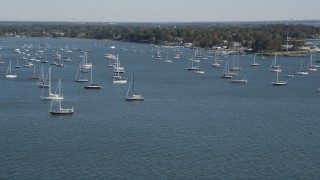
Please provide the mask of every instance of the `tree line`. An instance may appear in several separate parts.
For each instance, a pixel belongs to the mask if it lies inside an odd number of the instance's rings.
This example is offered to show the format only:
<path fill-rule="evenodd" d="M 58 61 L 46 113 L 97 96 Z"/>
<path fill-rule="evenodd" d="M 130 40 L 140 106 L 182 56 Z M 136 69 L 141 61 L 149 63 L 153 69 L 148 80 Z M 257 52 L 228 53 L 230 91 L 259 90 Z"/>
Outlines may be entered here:
<path fill-rule="evenodd" d="M 266 50 L 280 50 L 282 45 L 286 44 L 287 37 L 289 40 L 289 44 L 294 45 L 295 48 L 302 46 L 306 37 L 311 39 L 320 37 L 320 27 L 298 24 L 278 24 L 256 25 L 237 25 L 215 26 L 166 26 L 162 27 L 158 26 L 112 25 L 82 24 L 71 24 L 65 23 L 61 24 L 29 23 L 31 24 L 4 24 L 0 25 L 0 36 L 17 35 L 23 35 L 29 37 L 60 37 L 77 38 L 100 39 L 107 39 L 121 41 L 144 43 L 181 45 L 184 43 L 192 43 L 194 47 L 211 48 L 214 46 L 226 46 L 232 49 L 234 42 L 239 42 L 242 46 L 251 48 L 255 51 Z"/>

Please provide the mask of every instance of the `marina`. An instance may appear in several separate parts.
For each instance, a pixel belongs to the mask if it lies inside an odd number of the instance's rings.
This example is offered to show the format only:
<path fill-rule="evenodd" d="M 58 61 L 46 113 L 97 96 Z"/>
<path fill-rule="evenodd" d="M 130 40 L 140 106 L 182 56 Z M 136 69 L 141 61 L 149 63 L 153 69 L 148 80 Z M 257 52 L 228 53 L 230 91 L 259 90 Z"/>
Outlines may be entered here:
<path fill-rule="evenodd" d="M 160 51 L 164 56 L 173 49 L 147 44 L 129 43 L 117 41 L 111 41 L 59 38 L 1 38 L 1 59 L 6 62 L 0 65 L 0 80 L 2 91 L 0 95 L 1 169 L 0 179 L 17 179 L 24 177 L 31 179 L 80 179 L 84 177 L 91 179 L 106 177 L 110 179 L 127 179 L 133 177 L 144 179 L 160 179 L 164 177 L 175 179 L 206 179 L 210 178 L 261 179 L 267 177 L 273 179 L 294 179 L 298 177 L 316 178 L 320 167 L 319 158 L 320 134 L 319 125 L 320 71 L 312 71 L 306 76 L 292 76 L 301 70 L 301 66 L 306 69 L 311 56 L 296 57 L 276 56 L 276 62 L 281 65 L 282 72 L 270 72 L 270 66 L 275 59 L 274 55 L 261 58 L 253 54 L 237 55 L 237 60 L 241 67 L 240 76 L 245 78 L 245 83 L 230 83 L 233 78 L 220 78 L 222 73 L 233 55 L 219 56 L 219 69 L 212 66 L 218 59 L 214 53 L 206 52 L 201 60 L 201 74 L 191 73 L 188 68 L 199 68 L 189 65 L 188 55 L 193 53 L 192 49 L 179 47 L 179 58 L 172 58 L 172 63 L 166 63 L 155 56 Z M 31 57 L 39 50 L 37 44 L 48 44 L 48 48 L 40 55 L 50 63 L 33 62 L 38 73 L 43 65 L 40 75 L 41 81 L 50 72 L 48 89 L 37 88 L 37 81 L 30 79 L 34 74 L 35 68 L 23 67 L 14 70 L 18 77 L 11 79 L 5 77 L 9 64 L 22 55 L 24 44 L 34 45 L 27 50 Z M 61 68 L 51 64 L 56 61 L 60 63 L 53 55 L 68 43 L 69 52 L 59 51 L 62 57 L 68 55 L 71 61 L 64 61 L 65 67 Z M 144 99 L 143 101 L 126 102 L 126 96 L 134 74 L 134 90 Z M 122 62 L 115 66 L 123 68 L 121 72 L 109 67 L 109 60 L 104 57 L 105 53 L 118 55 Z M 93 83 L 99 83 L 100 90 L 86 90 L 83 86 L 91 81 L 93 68 Z M 77 83 L 75 78 L 83 64 L 86 71 L 81 79 L 86 79 L 85 83 Z M 129 82 L 121 85 L 114 84 L 113 77 L 116 73 Z M 40 97 L 43 90 L 47 99 L 48 91 L 60 98 L 44 101 Z M 280 80 L 289 84 L 283 86 L 274 86 L 277 73 Z M 56 90 L 60 78 L 63 83 L 62 93 Z M 51 108 L 51 104 L 59 103 L 59 109 Z M 64 113 L 69 115 L 63 117 L 50 114 Z M 259 66 L 252 67 L 253 60 L 259 62 Z M 316 54 L 314 60 L 318 59 L 320 55 Z M 317 66 L 317 61 L 312 62 Z"/>

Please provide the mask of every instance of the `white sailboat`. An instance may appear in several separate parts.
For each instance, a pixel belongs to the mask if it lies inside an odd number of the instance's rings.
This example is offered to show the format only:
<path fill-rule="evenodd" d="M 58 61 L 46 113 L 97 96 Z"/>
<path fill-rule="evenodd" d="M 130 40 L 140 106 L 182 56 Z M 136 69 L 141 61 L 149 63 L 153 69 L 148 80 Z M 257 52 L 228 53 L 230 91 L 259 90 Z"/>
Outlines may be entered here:
<path fill-rule="evenodd" d="M 16 64 L 17 65 L 13 67 L 16 68 L 18 69 L 22 67 L 19 65 L 19 60 L 17 56 Z"/>
<path fill-rule="evenodd" d="M 240 56 L 236 56 L 234 55 L 233 59 L 233 63 L 232 66 L 234 66 L 229 69 L 231 71 L 240 71 L 241 69 L 241 68 L 238 64 L 238 57 Z M 236 61 L 236 67 L 235 64 L 235 59 Z"/>
<path fill-rule="evenodd" d="M 1 55 L 0 56 L 0 64 L 4 64 L 6 62 L 2 60 Z"/>
<path fill-rule="evenodd" d="M 49 88 L 49 84 L 45 82 L 47 81 L 45 80 L 44 75 L 43 67 L 42 65 L 40 76 L 38 80 L 37 85 L 39 88 Z"/>
<path fill-rule="evenodd" d="M 225 64 L 224 70 L 223 70 L 221 78 L 233 78 L 231 77 L 236 75 L 236 73 L 229 71 L 229 59 L 228 59 Z"/>
<path fill-rule="evenodd" d="M 314 65 L 313 62 L 312 53 L 310 56 L 310 61 L 308 69 L 308 71 L 317 71 L 318 69 L 317 70 L 317 65 Z"/>
<path fill-rule="evenodd" d="M 218 60 L 217 57 L 217 53 L 215 53 L 214 59 L 214 63 L 212 63 L 212 66 L 216 68 L 220 68 L 221 66 L 221 65 Z"/>
<path fill-rule="evenodd" d="M 51 92 L 51 67 L 49 67 L 48 73 L 49 79 L 48 77 L 49 81 L 48 86 L 49 84 L 48 91 L 48 96 L 43 96 L 44 89 L 43 87 L 42 93 L 40 97 L 43 100 L 59 100 L 64 99 L 63 94 L 55 94 Z"/>
<path fill-rule="evenodd" d="M 127 83 L 127 79 L 125 78 L 123 78 L 121 77 L 119 71 L 117 74 L 113 76 L 113 84 L 126 84 Z"/>
<path fill-rule="evenodd" d="M 243 78 L 239 77 L 238 72 L 239 71 L 236 71 L 236 75 L 232 77 L 231 81 L 229 82 L 234 83 L 247 83 L 247 78 Z"/>
<path fill-rule="evenodd" d="M 308 75 L 308 71 L 303 70 L 302 67 L 302 58 L 301 60 L 300 67 L 300 71 L 296 72 L 296 74 L 301 75 Z"/>
<path fill-rule="evenodd" d="M 85 89 L 101 89 L 101 85 L 95 84 L 92 83 L 92 78 L 93 80 L 92 76 L 93 66 L 91 66 L 91 67 L 90 71 L 91 69 L 90 74 L 90 85 L 84 86 Z"/>
<path fill-rule="evenodd" d="M 278 86 L 287 85 L 287 81 L 286 80 L 284 81 L 280 81 L 279 78 L 279 72 L 276 72 L 276 82 L 272 82 L 272 83 L 274 86 Z"/>
<path fill-rule="evenodd" d="M 256 53 L 254 56 L 254 60 L 252 65 L 251 63 L 251 66 L 259 66 L 260 64 L 256 62 Z"/>
<path fill-rule="evenodd" d="M 124 73 L 125 72 L 124 67 L 123 68 L 120 64 L 120 61 L 118 57 L 118 56 L 117 54 L 115 63 L 114 68 L 114 73 Z"/>
<path fill-rule="evenodd" d="M 191 60 L 192 61 L 189 61 L 187 70 L 190 71 L 195 71 L 200 69 L 195 65 L 195 57 L 196 55 L 195 52 Z"/>
<path fill-rule="evenodd" d="M 141 95 L 139 95 L 135 94 L 134 89 L 134 73 L 131 78 L 131 79 L 127 92 L 125 99 L 127 101 L 143 101 L 144 99 L 145 98 Z"/>
<path fill-rule="evenodd" d="M 169 59 L 169 53 L 167 53 L 166 58 L 167 59 L 163 62 L 168 63 L 172 63 L 172 60 Z"/>
<path fill-rule="evenodd" d="M 75 80 L 75 82 L 88 82 L 89 80 L 85 77 L 83 77 L 84 75 L 83 76 L 84 72 L 82 70 L 83 65 L 82 67 L 82 61 L 79 65 L 76 75 Z"/>
<path fill-rule="evenodd" d="M 280 72 L 283 70 L 280 69 L 280 65 L 277 64 L 277 54 L 276 54 L 272 63 L 270 67 L 270 71 L 273 72 Z"/>
<path fill-rule="evenodd" d="M 92 67 L 92 63 L 88 63 L 87 56 L 87 52 L 84 52 L 83 60 L 82 65 L 83 68 L 86 69 L 90 69 Z"/>
<path fill-rule="evenodd" d="M 263 55 L 263 51 L 262 49 L 261 55 L 261 59 L 265 59 L 265 56 Z"/>
<path fill-rule="evenodd" d="M 34 64 L 33 75 L 30 79 L 34 79 L 37 80 L 41 77 L 37 74 L 36 75 L 36 71 L 35 67 L 36 67 Z"/>
<path fill-rule="evenodd" d="M 11 68 L 12 70 L 11 65 L 11 60 L 10 60 L 8 68 L 6 74 L 6 78 L 12 78 L 10 79 L 15 78 L 17 78 L 17 74 L 12 73 Z"/>
<path fill-rule="evenodd" d="M 61 105 L 61 100 L 63 99 L 53 99 L 51 104 L 49 112 L 53 115 L 68 115 L 74 113 L 74 109 L 73 107 L 71 108 L 62 108 Z M 57 86 L 59 92 L 58 93 L 59 96 L 62 96 L 61 89 L 61 79 L 59 79 L 58 86 L 58 88 Z M 56 109 L 53 108 L 54 102 L 58 101 L 56 102 L 58 102 L 58 108 Z"/>

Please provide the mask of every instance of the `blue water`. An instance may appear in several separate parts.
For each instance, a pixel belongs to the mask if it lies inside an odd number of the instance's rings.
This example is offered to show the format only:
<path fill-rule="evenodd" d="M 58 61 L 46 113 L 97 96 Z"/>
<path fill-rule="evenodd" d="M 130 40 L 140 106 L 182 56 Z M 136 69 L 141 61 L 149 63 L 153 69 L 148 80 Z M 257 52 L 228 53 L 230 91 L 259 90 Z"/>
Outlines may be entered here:
<path fill-rule="evenodd" d="M 206 74 L 193 74 L 187 71 L 189 49 L 180 49 L 186 55 L 170 64 L 165 63 L 153 58 L 155 46 L 149 45 L 108 41 L 68 39 L 30 38 L 1 38 L 0 44 L 3 48 L 0 53 L 7 64 L 0 64 L 0 82 L 1 86 L 0 101 L 0 179 L 318 179 L 320 175 L 320 120 L 319 102 L 320 72 L 310 72 L 308 76 L 299 76 L 289 79 L 280 75 L 280 79 L 288 79 L 288 87 L 274 87 L 271 82 L 275 80 L 275 74 L 268 71 L 273 57 L 257 60 L 259 67 L 251 67 L 253 55 L 239 56 L 239 65 L 243 68 L 238 74 L 249 79 L 247 84 L 231 84 L 230 80 L 219 78 L 223 70 L 211 68 L 212 58 L 201 62 L 200 66 Z M 103 86 L 101 90 L 84 90 L 84 84 L 75 83 L 74 79 L 81 59 L 75 50 L 72 54 L 60 53 L 71 56 L 72 62 L 66 62 L 66 68 L 52 67 L 53 88 L 61 77 L 64 97 L 63 106 L 76 108 L 72 116 L 53 116 L 49 114 L 50 102 L 40 100 L 41 90 L 36 87 L 36 81 L 29 78 L 33 75 L 33 68 L 12 69 L 18 74 L 18 79 L 10 80 L 4 78 L 10 59 L 15 66 L 17 54 L 12 51 L 24 44 L 33 44 L 34 48 L 29 53 L 33 55 L 39 44 L 48 43 L 53 51 L 47 50 L 41 57 L 51 61 L 55 50 L 66 45 L 92 51 L 88 55 L 88 60 L 93 62 L 93 81 Z M 135 77 L 135 91 L 145 97 L 144 102 L 128 102 L 124 100 L 128 85 L 112 85 L 112 69 L 107 66 L 108 62 L 101 54 L 112 53 L 119 54 L 119 58 L 126 71 L 124 76 L 129 79 L 134 71 Z M 306 67 L 310 57 L 278 57 L 278 63 L 283 66 L 283 73 L 294 73 L 300 70 L 300 59 Z M 38 72 L 43 64 L 46 72 L 50 64 L 35 63 Z M 162 56 L 165 57 L 164 52 L 171 52 L 172 49 L 163 49 Z M 129 51 L 120 51 L 122 47 L 126 47 Z M 110 49 L 113 44 L 117 49 Z"/>

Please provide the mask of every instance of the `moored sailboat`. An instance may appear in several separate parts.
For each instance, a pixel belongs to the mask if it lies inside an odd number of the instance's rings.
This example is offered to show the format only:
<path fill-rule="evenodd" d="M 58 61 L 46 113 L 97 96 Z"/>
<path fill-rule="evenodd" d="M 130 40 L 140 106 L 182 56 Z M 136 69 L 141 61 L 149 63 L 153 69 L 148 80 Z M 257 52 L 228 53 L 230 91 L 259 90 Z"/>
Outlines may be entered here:
<path fill-rule="evenodd" d="M 6 78 L 12 78 L 10 79 L 17 78 L 17 74 L 13 73 L 12 72 L 11 64 L 11 60 L 10 60 L 6 75 Z"/>
<path fill-rule="evenodd" d="M 141 95 L 139 95 L 135 94 L 134 83 L 134 73 L 131 78 L 131 79 L 127 92 L 125 99 L 127 101 L 143 101 L 144 99 L 145 98 Z"/>
<path fill-rule="evenodd" d="M 53 99 L 51 104 L 49 112 L 53 115 L 68 115 L 74 113 L 74 109 L 73 107 L 71 108 L 63 108 L 61 107 L 61 103 L 62 99 Z M 59 79 L 58 86 L 58 92 L 59 90 L 58 95 L 61 96 L 62 96 L 61 89 L 61 79 Z M 55 101 L 58 101 L 58 107 L 57 109 L 53 109 L 53 105 Z"/>
<path fill-rule="evenodd" d="M 97 84 L 93 84 L 92 81 L 92 73 L 93 69 L 92 71 L 93 67 L 92 65 L 91 67 L 90 71 L 91 69 L 90 74 L 90 85 L 84 86 L 85 89 L 101 89 L 101 85 Z"/>
<path fill-rule="evenodd" d="M 49 67 L 48 74 L 49 78 L 48 91 L 48 96 L 43 96 L 43 93 L 44 89 L 43 87 L 42 93 L 40 97 L 43 100 L 52 100 L 56 99 L 54 100 L 64 99 L 63 94 L 55 94 L 51 92 L 51 86 L 52 88 L 51 83 L 51 67 Z"/>

